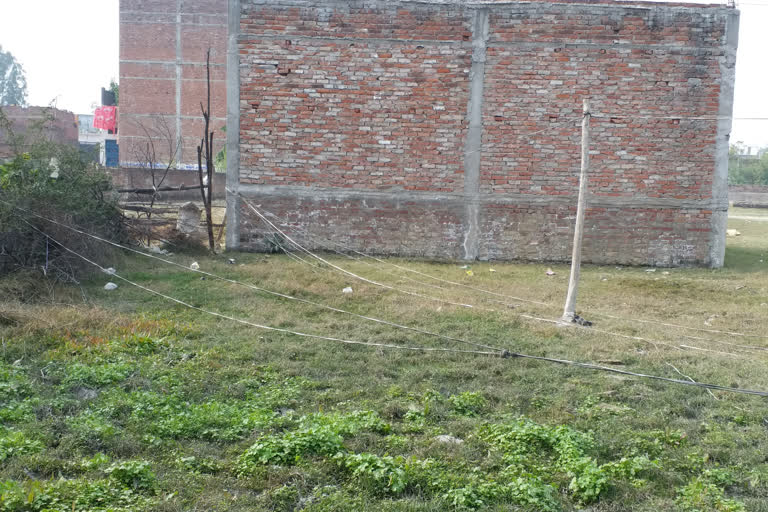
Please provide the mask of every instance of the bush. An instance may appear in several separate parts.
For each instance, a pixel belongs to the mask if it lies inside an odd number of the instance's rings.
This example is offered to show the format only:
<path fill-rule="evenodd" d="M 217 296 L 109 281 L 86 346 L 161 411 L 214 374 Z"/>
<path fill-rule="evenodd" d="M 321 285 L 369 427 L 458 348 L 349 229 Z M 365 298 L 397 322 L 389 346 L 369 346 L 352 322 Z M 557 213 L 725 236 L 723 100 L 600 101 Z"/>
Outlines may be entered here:
<path fill-rule="evenodd" d="M 106 470 L 106 474 L 111 478 L 121 483 L 126 487 L 134 489 L 150 490 L 154 487 L 155 479 L 155 475 L 151 470 L 149 462 L 142 460 L 132 460 L 114 464 Z"/>
<path fill-rule="evenodd" d="M 117 206 L 117 196 L 113 192 L 110 177 L 96 165 L 88 162 L 76 147 L 54 144 L 40 138 L 35 139 L 34 128 L 23 145 L 16 143 L 14 147 L 25 149 L 0 166 L 0 218 L 0 275 L 26 268 L 42 268 L 46 276 L 65 281 L 75 281 L 77 271 L 91 266 L 64 250 L 28 224 L 33 225 L 74 250 L 103 263 L 104 244 L 37 218 L 16 208 L 22 209 L 112 240 L 123 240 L 122 217 Z M 0 110 L 0 124 L 4 117 Z"/>

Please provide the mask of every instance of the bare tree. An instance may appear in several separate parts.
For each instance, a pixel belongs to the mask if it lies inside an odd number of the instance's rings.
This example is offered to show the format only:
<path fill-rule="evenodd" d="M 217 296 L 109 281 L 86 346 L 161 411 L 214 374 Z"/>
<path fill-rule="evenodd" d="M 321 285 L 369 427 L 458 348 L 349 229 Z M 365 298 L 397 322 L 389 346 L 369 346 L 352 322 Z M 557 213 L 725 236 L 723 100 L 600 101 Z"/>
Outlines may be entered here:
<path fill-rule="evenodd" d="M 213 230 L 212 207 L 213 175 L 215 165 L 213 151 L 213 142 L 214 134 L 210 127 L 211 97 L 210 74 L 210 55 L 211 51 L 209 47 L 206 57 L 207 103 L 205 107 L 201 101 L 201 109 L 204 121 L 204 130 L 200 145 L 197 146 L 198 164 L 198 172 L 203 202 L 206 215 L 208 237 L 210 250 L 215 252 L 215 244 Z M 204 175 L 203 168 L 203 157 L 205 160 L 206 167 Z"/>
<path fill-rule="evenodd" d="M 137 218 L 146 217 L 146 229 L 143 234 L 147 245 L 151 243 L 153 236 L 153 229 L 152 214 L 165 212 L 156 209 L 155 204 L 162 190 L 167 187 L 163 186 L 170 171 L 176 167 L 181 150 L 181 143 L 165 116 L 157 116 L 152 118 L 151 124 L 137 121 L 137 125 L 145 139 L 133 146 L 133 156 L 139 167 L 147 169 L 151 179 L 151 189 L 135 189 L 121 190 L 121 192 L 133 192 L 142 204 L 134 206 L 124 205 L 123 209 L 129 209 L 137 212 Z"/>

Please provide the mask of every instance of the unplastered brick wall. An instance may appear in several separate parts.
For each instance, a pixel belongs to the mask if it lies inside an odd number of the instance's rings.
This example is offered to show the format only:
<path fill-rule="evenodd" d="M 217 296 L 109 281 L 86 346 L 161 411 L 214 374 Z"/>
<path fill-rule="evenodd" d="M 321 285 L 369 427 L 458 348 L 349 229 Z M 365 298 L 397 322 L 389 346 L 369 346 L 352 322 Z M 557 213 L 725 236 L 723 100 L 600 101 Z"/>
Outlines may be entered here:
<path fill-rule="evenodd" d="M 230 191 L 228 246 L 249 249 L 263 247 L 264 227 L 239 197 L 255 202 L 304 233 L 303 240 L 317 249 L 335 242 L 374 253 L 450 258 L 567 260 L 570 256 L 578 181 L 583 99 L 591 103 L 589 207 L 585 225 L 584 258 L 595 263 L 722 266 L 727 206 L 727 150 L 731 121 L 738 11 L 716 6 L 631 3 L 526 2 L 278 0 L 230 0 L 229 112 L 229 142 L 228 180 Z"/>
<path fill-rule="evenodd" d="M 147 144 L 153 142 L 157 159 L 165 163 L 177 147 L 181 147 L 176 159 L 179 167 L 197 168 L 196 146 L 200 144 L 204 127 L 200 105 L 207 102 L 206 71 L 206 51 L 211 48 L 211 108 L 215 151 L 224 146 L 226 134 L 221 130 L 226 120 L 226 70 L 227 0 L 120 0 L 120 76 L 119 137 L 121 166 L 146 165 Z"/>

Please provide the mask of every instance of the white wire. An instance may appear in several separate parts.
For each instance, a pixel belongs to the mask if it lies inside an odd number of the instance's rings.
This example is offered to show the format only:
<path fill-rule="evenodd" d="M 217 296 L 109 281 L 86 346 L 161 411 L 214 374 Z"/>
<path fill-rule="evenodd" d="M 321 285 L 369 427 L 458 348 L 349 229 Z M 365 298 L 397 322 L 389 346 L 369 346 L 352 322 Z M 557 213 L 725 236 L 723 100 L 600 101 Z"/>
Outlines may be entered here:
<path fill-rule="evenodd" d="M 435 337 L 488 349 L 503 352 L 507 349 L 490 345 L 470 341 L 460 338 L 448 336 L 422 329 L 351 312 L 324 304 L 278 292 L 247 283 L 225 277 L 198 269 L 194 269 L 176 262 L 123 245 L 34 213 L 19 207 L 15 208 L 43 220 L 104 243 L 171 265 L 181 268 L 187 271 L 200 274 L 229 283 L 238 285 L 286 299 L 300 302 L 339 313 L 345 314 L 366 320 Z M 305 260 L 301 262 L 314 266 L 313 264 Z"/>
<path fill-rule="evenodd" d="M 364 257 L 395 268 L 420 275 L 438 281 L 474 290 L 483 293 L 528 303 L 550 307 L 556 307 L 553 304 L 499 293 L 445 279 L 389 262 L 368 254 L 346 247 L 342 244 L 326 239 L 327 242 Z M 590 312 L 594 314 L 618 320 L 630 321 L 711 333 L 762 339 L 768 339 L 768 337 L 755 334 L 694 327 L 671 323 L 637 318 L 623 317 L 600 312 Z M 768 347 L 737 344 L 724 341 L 682 334 L 677 336 L 713 343 L 726 345 L 751 350 L 768 351 Z M 285 220 L 270 212 L 264 213 L 282 221 L 285 227 Z M 410 279 L 412 281 L 429 286 L 434 286 L 424 282 Z M 612 334 L 621 337 L 637 338 L 617 333 Z M 512 307 L 516 305 L 498 301 L 494 301 Z M 247 205 L 248 201 L 235 192 Z M 298 228 L 292 228 L 301 231 L 307 232 Z"/>
<path fill-rule="evenodd" d="M 415 351 L 461 353 L 499 356 L 499 352 L 493 352 L 444 348 L 424 347 L 417 347 L 405 345 L 397 345 L 351 340 L 305 333 L 259 324 L 195 306 L 172 296 L 154 290 L 132 281 L 114 272 L 109 272 L 110 275 L 142 290 L 194 310 L 256 328 L 295 335 L 301 337 L 337 342 L 347 344 Z M 78 257 L 106 273 L 107 269 L 83 255 L 69 248 L 51 236 L 52 241 L 68 252 Z M 21 220 L 43 235 L 50 236 L 24 219 Z"/>
<path fill-rule="evenodd" d="M 417 347 L 366 342 L 308 334 L 295 331 L 267 326 L 240 319 L 198 307 L 129 280 L 116 273 L 110 273 L 117 278 L 147 292 L 197 311 L 260 329 L 274 331 L 309 338 L 354 345 L 370 346 L 374 347 L 424 352 L 444 352 L 499 356 L 497 352 L 489 352 L 440 348 Z M 713 389 L 735 393 L 768 397 L 768 392 L 763 391 L 729 387 L 711 384 L 679 380 L 653 375 L 637 373 L 610 367 L 581 362 L 505 351 L 501 356 L 505 358 L 524 358 L 626 375 L 707 389 Z M 20 219 L 32 228 L 53 241 L 63 249 L 105 272 L 107 270 L 97 263 L 67 247 L 26 220 Z"/>
<path fill-rule="evenodd" d="M 414 295 L 414 293 L 375 281 L 366 278 L 350 272 L 330 263 L 313 253 L 296 242 L 270 221 L 260 212 L 246 199 L 241 195 L 237 194 L 243 202 L 248 207 L 261 218 L 265 220 L 275 229 L 295 245 L 308 254 L 347 274 L 372 284 L 403 293 Z M 662 345 L 680 350 L 680 346 L 675 346 L 665 342 L 638 336 L 631 336 L 604 330 L 594 329 L 594 331 L 621 338 L 637 340 L 649 343 L 655 346 Z M 563 325 L 560 320 L 556 320 L 546 319 L 529 315 L 517 314 L 520 316 L 530 319 L 559 325 Z M 419 294 L 415 295 L 430 299 L 442 301 L 442 299 Z M 727 352 L 719 352 L 736 357 L 741 357 L 735 354 Z M 477 308 L 477 306 L 468 305 L 468 307 L 473 307 Z M 697 347 L 689 347 L 687 348 L 696 349 Z M 231 193 L 236 194 L 230 190 L 226 189 Z"/>

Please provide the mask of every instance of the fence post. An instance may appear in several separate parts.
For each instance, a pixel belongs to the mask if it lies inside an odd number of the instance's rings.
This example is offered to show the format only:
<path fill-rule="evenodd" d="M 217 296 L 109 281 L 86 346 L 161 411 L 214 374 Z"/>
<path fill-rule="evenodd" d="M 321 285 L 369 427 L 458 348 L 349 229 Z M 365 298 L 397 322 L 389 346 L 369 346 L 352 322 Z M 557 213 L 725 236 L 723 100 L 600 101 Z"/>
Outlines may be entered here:
<path fill-rule="evenodd" d="M 575 317 L 575 305 L 577 296 L 580 273 L 581 255 L 584 219 L 586 206 L 586 198 L 588 189 L 589 143 L 590 111 L 589 100 L 585 99 L 583 103 L 582 137 L 581 146 L 581 165 L 577 211 L 572 254 L 572 263 L 568 290 L 563 315 L 560 322 L 569 323 L 573 322 Z"/>

